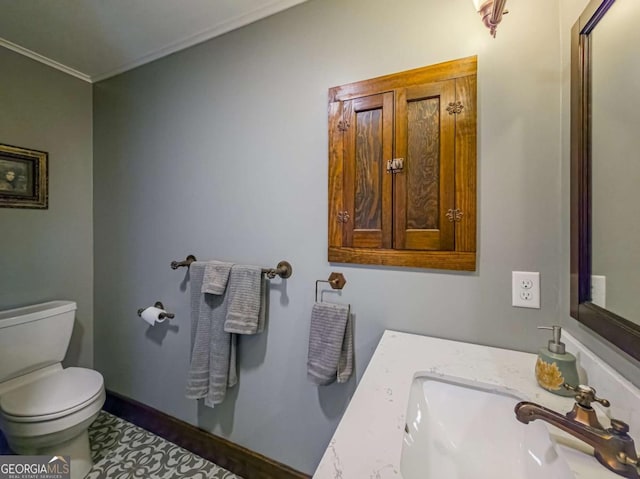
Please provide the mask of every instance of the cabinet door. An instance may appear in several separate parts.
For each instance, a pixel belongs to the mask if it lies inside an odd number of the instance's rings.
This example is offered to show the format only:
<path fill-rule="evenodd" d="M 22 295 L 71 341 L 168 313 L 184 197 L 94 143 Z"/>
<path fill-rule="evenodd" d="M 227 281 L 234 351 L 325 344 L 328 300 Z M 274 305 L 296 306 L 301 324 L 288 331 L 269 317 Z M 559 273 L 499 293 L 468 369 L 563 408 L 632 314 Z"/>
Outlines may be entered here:
<path fill-rule="evenodd" d="M 476 266 L 476 123 L 477 57 L 460 59 L 329 88 L 329 112 L 328 258 L 330 262 L 473 271 Z M 404 158 L 403 171 L 386 172 L 387 162 L 394 158 Z"/>
<path fill-rule="evenodd" d="M 447 211 L 455 209 L 455 138 L 456 116 L 447 112 L 447 106 L 455 101 L 455 80 L 448 80 L 396 90 L 396 157 L 404 158 L 403 170 L 395 174 L 394 209 L 394 248 L 406 250 L 432 250 L 441 251 L 454 249 L 454 223 L 447 218 Z"/>
<path fill-rule="evenodd" d="M 342 245 L 347 247 L 366 248 L 391 248 L 392 242 L 392 180 L 391 175 L 386 173 L 386 163 L 393 155 L 393 92 L 346 100 L 343 105 L 343 116 L 346 127 L 343 138 L 344 177 L 343 204 L 349 217 L 343 225 Z"/>

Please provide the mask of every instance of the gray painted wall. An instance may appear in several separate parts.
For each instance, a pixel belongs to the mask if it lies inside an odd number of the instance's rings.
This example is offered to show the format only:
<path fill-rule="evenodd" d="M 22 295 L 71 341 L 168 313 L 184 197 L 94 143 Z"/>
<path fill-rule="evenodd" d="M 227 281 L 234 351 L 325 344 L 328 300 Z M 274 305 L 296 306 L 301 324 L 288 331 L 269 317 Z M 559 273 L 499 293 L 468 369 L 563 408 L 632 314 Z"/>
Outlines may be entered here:
<path fill-rule="evenodd" d="M 93 240 L 92 215 L 92 86 L 89 84 L 0 47 L 0 63 L 2 70 L 0 77 L 0 143 L 47 151 L 49 155 L 49 210 L 19 209 L 0 209 L 0 310 L 55 299 L 76 300 L 78 308 L 72 341 L 65 362 L 69 365 L 91 366 L 93 362 Z"/>
<path fill-rule="evenodd" d="M 351 304 L 356 326 L 356 379 L 360 378 L 384 329 L 392 329 L 533 352 L 548 339 L 534 328 L 556 322 L 567 315 L 568 253 L 568 180 L 565 173 L 566 71 L 557 1 L 517 2 L 492 40 L 468 0 L 408 0 L 393 3 L 383 0 L 312 0 L 290 10 L 96 85 L 94 89 L 95 298 L 96 364 L 110 388 L 306 472 L 313 472 L 357 383 L 318 388 L 305 379 L 306 346 L 315 280 L 326 278 L 333 270 L 344 272 L 348 282 L 341 295 L 327 297 Z M 328 264 L 326 259 L 327 157 L 327 89 L 335 85 L 478 54 L 479 156 L 479 259 L 476 273 Z M 294 274 L 288 281 L 271 281 L 269 330 L 264 334 L 241 339 L 238 383 L 221 406 L 211 410 L 183 397 L 189 358 L 189 282 L 185 269 L 171 271 L 169 261 L 182 259 L 190 252 L 202 259 L 220 259 L 270 266 L 285 258 L 293 264 Z M 541 271 L 542 310 L 511 308 L 511 270 Z M 150 328 L 136 316 L 137 308 L 153 304 L 158 299 L 177 314 L 172 323 Z"/>

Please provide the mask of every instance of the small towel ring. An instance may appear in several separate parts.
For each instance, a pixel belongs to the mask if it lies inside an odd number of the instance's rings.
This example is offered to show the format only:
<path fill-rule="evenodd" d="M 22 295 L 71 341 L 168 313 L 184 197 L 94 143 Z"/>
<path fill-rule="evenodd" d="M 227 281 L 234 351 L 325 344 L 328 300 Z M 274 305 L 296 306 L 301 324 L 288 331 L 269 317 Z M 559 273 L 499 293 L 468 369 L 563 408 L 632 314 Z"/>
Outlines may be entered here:
<path fill-rule="evenodd" d="M 342 273 L 332 272 L 327 280 L 316 280 L 315 293 L 315 301 L 318 302 L 318 287 L 319 283 L 329 283 L 332 289 L 337 289 L 342 290 L 346 283 L 346 279 Z"/>

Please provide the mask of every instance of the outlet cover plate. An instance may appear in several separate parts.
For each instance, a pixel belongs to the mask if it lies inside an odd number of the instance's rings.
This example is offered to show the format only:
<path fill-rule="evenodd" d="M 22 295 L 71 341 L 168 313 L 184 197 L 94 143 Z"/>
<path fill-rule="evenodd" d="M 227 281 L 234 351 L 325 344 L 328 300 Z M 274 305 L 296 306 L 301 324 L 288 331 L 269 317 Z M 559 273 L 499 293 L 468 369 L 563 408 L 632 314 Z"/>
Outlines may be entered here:
<path fill-rule="evenodd" d="M 540 309 L 540 272 L 532 272 L 512 271 L 512 306 L 526 308 Z"/>

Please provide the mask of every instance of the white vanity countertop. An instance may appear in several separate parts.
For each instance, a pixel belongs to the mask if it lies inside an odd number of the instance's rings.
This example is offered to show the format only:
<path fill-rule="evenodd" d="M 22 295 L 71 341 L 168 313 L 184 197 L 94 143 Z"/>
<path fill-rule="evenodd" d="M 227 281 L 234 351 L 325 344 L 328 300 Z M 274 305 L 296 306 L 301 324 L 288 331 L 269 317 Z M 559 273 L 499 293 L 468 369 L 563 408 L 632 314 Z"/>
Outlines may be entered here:
<path fill-rule="evenodd" d="M 372 479 L 401 478 L 400 461 L 410 385 L 416 376 L 430 375 L 494 385 L 526 400 L 532 401 L 560 412 L 568 412 L 574 404 L 573 399 L 558 396 L 541 389 L 537 384 L 534 374 L 536 355 L 532 354 L 386 330 L 314 475 L 313 479 Z M 592 456 L 575 464 L 567 458 L 575 475 L 581 479 L 613 479 L 621 477 L 605 469 Z M 554 437 L 563 438 L 588 453 L 588 448 L 550 425 L 549 430 Z M 631 435 L 637 437 L 637 432 L 632 429 Z"/>

